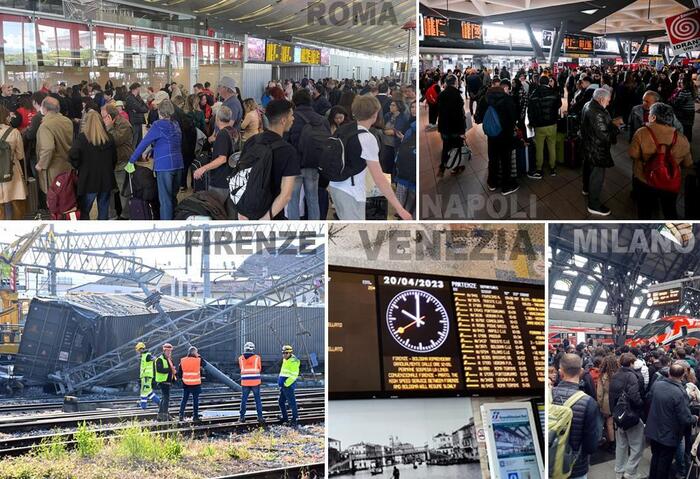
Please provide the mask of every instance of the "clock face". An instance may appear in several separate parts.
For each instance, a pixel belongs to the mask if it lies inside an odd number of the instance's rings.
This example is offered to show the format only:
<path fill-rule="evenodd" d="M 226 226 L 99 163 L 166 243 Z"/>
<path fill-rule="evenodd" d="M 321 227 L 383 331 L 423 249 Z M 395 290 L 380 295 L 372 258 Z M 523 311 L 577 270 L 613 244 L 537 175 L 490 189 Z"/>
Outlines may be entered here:
<path fill-rule="evenodd" d="M 398 294 L 388 303 L 386 314 L 387 327 L 393 339 L 404 348 L 415 353 L 427 353 L 438 349 L 447 339 L 449 331 L 449 320 L 446 308 L 442 304 L 436 297 L 429 293 L 421 290 L 407 290 Z"/>

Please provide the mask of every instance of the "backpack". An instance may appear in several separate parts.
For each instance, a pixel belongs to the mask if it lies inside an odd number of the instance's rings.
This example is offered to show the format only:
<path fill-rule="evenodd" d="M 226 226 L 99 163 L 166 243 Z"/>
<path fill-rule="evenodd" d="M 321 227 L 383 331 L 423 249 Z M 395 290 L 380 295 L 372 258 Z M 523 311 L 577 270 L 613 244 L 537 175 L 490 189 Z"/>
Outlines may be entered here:
<path fill-rule="evenodd" d="M 483 130 L 486 135 L 490 137 L 497 137 L 502 133 L 502 129 L 498 113 L 493 105 L 489 105 L 484 115 L 483 122 Z"/>
<path fill-rule="evenodd" d="M 56 220 L 69 219 L 79 219 L 80 214 L 77 210 L 77 174 L 74 169 L 57 175 L 49 186 L 47 193 L 47 205 L 51 214 L 52 219 Z"/>
<path fill-rule="evenodd" d="M 323 143 L 319 159 L 319 170 L 322 176 L 328 180 L 336 182 L 343 181 L 350 179 L 354 187 L 354 176 L 362 172 L 367 167 L 366 162 L 361 156 L 361 144 L 357 148 L 358 154 L 350 154 L 346 155 L 350 142 L 356 139 L 359 134 L 367 133 L 371 135 L 372 133 L 365 129 L 359 130 L 356 122 L 351 122 L 338 128 L 334 136 L 328 137 Z"/>
<path fill-rule="evenodd" d="M 679 193 L 681 186 L 681 173 L 679 165 L 675 162 L 671 154 L 671 151 L 677 140 L 677 130 L 675 130 L 671 145 L 660 145 L 656 137 L 651 128 L 644 126 L 651 136 L 656 148 L 656 152 L 653 158 L 644 164 L 643 169 L 645 178 L 648 184 L 654 188 L 675 193 Z M 663 153 L 659 150 L 661 146 L 667 146 Z"/>
<path fill-rule="evenodd" d="M 140 165 L 135 165 L 135 170 L 130 176 L 130 187 L 133 197 L 149 202 L 153 202 L 157 200 L 157 183 L 155 178 L 151 169 Z"/>
<path fill-rule="evenodd" d="M 232 202 L 237 212 L 252 220 L 259 219 L 269 212 L 272 217 L 271 209 L 274 199 L 272 195 L 272 167 L 274 150 L 284 147 L 288 144 L 283 139 L 276 140 L 271 143 L 262 142 L 257 134 L 246 142 L 245 147 L 229 179 L 229 191 Z"/>
<path fill-rule="evenodd" d="M 414 133 L 409 138 L 404 140 L 399 146 L 396 156 L 395 167 L 396 171 L 395 176 L 397 179 L 407 181 L 414 184 L 416 183 L 416 134 Z"/>
<path fill-rule="evenodd" d="M 317 118 L 308 119 L 300 112 L 295 113 L 306 122 L 302 129 L 297 148 L 300 154 L 302 168 L 317 168 L 319 159 L 322 153 L 324 144 L 331 136 L 330 129 L 322 120 Z"/>
<path fill-rule="evenodd" d="M 626 393 L 624 391 L 617 401 L 612 411 L 611 411 L 614 423 L 623 430 L 627 430 L 637 425 L 640 419 L 639 415 L 631 409 Z"/>
<path fill-rule="evenodd" d="M 576 402 L 586 396 L 585 392 L 577 391 L 561 405 L 550 403 L 547 425 L 548 433 L 549 465 L 549 479 L 566 479 L 570 477 L 574 465 L 580 453 L 580 449 L 577 451 L 572 450 L 569 441 L 569 437 L 573 420 L 573 407 Z"/>
<path fill-rule="evenodd" d="M 0 139 L 0 183 L 8 182 L 12 180 L 13 174 L 14 157 L 11 145 L 6 140 L 14 128 L 8 127 L 6 131 Z"/>
<path fill-rule="evenodd" d="M 432 105 L 436 105 L 438 101 L 438 98 L 439 94 L 437 91 L 436 87 L 437 83 L 432 85 L 428 88 L 428 89 L 425 96 L 428 103 Z"/>

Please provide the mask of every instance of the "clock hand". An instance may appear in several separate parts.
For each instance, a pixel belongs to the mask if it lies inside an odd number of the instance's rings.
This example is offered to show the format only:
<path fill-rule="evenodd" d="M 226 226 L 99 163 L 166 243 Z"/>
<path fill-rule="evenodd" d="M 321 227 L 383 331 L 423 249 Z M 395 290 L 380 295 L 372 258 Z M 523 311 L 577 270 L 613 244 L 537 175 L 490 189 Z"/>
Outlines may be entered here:
<path fill-rule="evenodd" d="M 416 318 L 416 320 L 409 324 L 405 326 L 397 328 L 397 332 L 400 334 L 404 334 L 402 333 L 407 329 L 415 324 L 419 325 L 416 327 L 420 327 L 420 325 L 425 323 L 426 322 L 422 321 L 420 321 L 426 317 L 424 316 L 421 318 Z"/>
<path fill-rule="evenodd" d="M 415 300 L 416 312 L 415 314 L 416 318 L 420 318 L 421 314 L 420 313 L 420 299 L 418 294 L 417 291 L 414 295 Z"/>
<path fill-rule="evenodd" d="M 412 319 L 417 320 L 418 320 L 417 316 L 415 316 L 411 314 L 404 310 L 401 310 L 401 313 L 407 316 Z"/>

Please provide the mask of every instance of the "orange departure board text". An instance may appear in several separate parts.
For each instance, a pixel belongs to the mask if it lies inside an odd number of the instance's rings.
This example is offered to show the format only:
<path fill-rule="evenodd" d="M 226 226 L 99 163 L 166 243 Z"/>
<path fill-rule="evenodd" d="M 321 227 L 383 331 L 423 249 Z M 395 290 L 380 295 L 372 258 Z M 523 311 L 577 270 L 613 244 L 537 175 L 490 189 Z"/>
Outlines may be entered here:
<path fill-rule="evenodd" d="M 448 20 L 443 18 L 429 17 L 424 17 L 424 35 L 427 37 L 448 37 Z"/>

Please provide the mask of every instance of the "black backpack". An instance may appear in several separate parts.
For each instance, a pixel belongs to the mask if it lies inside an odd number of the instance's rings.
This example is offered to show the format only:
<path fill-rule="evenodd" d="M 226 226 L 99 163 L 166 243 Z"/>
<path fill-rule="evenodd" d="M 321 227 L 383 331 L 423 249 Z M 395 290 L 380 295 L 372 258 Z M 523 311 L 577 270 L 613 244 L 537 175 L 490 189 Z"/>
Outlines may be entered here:
<path fill-rule="evenodd" d="M 402 180 L 408 181 L 415 184 L 416 182 L 416 134 L 414 133 L 406 140 L 405 140 L 400 144 L 396 158 L 396 178 Z"/>
<path fill-rule="evenodd" d="M 7 141 L 8 136 L 9 136 L 15 128 L 8 127 L 0 140 L 0 183 L 12 181 L 13 175 L 14 157 L 12 147 Z"/>
<path fill-rule="evenodd" d="M 152 170 L 149 168 L 135 164 L 135 169 L 131 176 L 131 188 L 133 197 L 149 202 L 153 202 L 157 200 L 157 183 Z"/>
<path fill-rule="evenodd" d="M 271 209 L 274 198 L 272 194 L 272 167 L 274 150 L 287 146 L 289 144 L 281 139 L 270 142 L 261 141 L 260 134 L 249 139 L 246 143 L 239 160 L 233 169 L 232 175 L 229 179 L 229 190 L 231 200 L 237 212 L 251 220 L 257 220 L 269 212 L 272 217 Z"/>
<path fill-rule="evenodd" d="M 356 122 L 352 122 L 339 127 L 334 136 L 330 137 L 322 144 L 321 151 L 319 158 L 319 170 L 322 176 L 329 181 L 337 182 L 346 180 L 350 178 L 353 186 L 354 184 L 354 176 L 362 172 L 367 167 L 366 162 L 361 156 L 362 149 L 357 136 L 364 133 L 372 135 L 368 130 L 359 130 Z"/>
<path fill-rule="evenodd" d="M 301 164 L 301 168 L 318 168 L 319 164 L 319 159 L 323 151 L 325 143 L 331 136 L 330 130 L 328 124 L 321 118 L 314 117 L 310 119 L 300 112 L 294 113 L 304 120 L 305 124 L 302 130 L 297 148 L 300 154 Z"/>
<path fill-rule="evenodd" d="M 616 425 L 624 430 L 627 430 L 635 426 L 639 423 L 640 418 L 638 414 L 632 410 L 625 392 L 623 392 L 617 401 L 612 412 L 613 420 Z"/>

